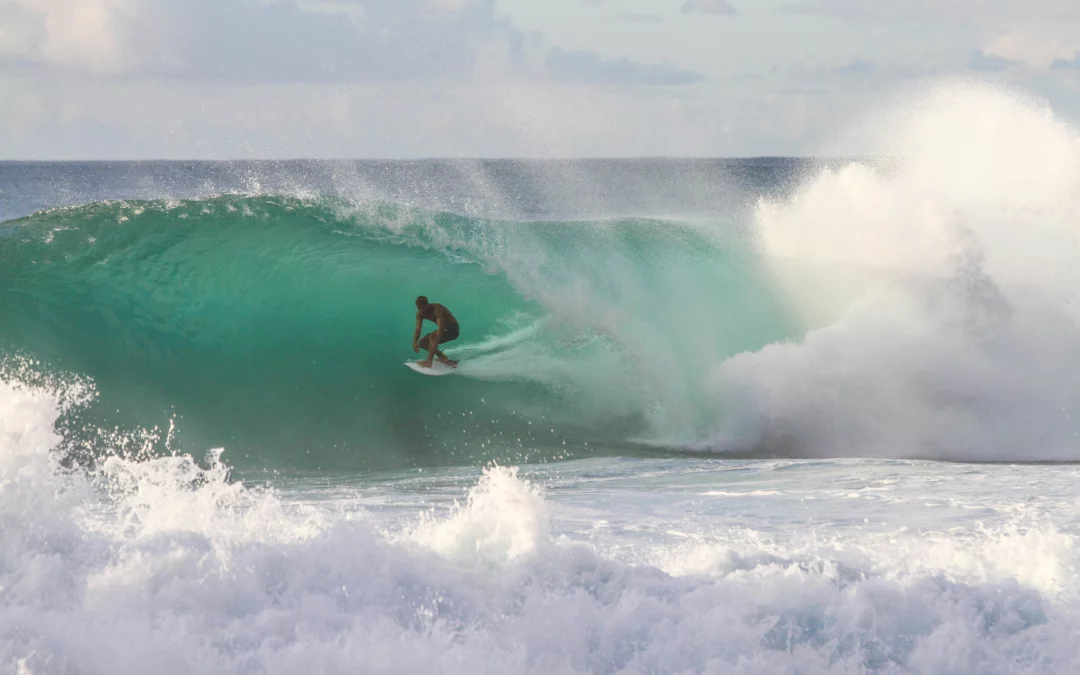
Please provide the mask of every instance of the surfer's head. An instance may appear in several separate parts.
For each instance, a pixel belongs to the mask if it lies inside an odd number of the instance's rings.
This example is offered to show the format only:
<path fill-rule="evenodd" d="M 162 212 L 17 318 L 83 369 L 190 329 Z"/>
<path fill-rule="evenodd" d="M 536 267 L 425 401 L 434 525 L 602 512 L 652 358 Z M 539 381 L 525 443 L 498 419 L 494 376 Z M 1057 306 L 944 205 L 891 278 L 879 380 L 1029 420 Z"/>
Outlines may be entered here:
<path fill-rule="evenodd" d="M 426 296 L 420 295 L 422 296 L 418 296 L 415 302 L 417 308 L 421 310 L 429 304 L 428 300 Z"/>

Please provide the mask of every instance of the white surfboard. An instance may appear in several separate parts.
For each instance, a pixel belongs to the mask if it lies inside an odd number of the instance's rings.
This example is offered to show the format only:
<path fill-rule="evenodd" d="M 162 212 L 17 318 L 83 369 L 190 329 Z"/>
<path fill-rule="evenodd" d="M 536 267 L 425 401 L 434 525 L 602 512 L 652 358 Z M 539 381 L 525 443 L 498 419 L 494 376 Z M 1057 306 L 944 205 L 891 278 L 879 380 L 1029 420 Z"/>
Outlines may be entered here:
<path fill-rule="evenodd" d="M 441 376 L 454 374 L 457 370 L 435 360 L 430 368 L 420 366 L 416 361 L 406 361 L 403 365 L 416 372 L 424 375 L 433 376 Z"/>

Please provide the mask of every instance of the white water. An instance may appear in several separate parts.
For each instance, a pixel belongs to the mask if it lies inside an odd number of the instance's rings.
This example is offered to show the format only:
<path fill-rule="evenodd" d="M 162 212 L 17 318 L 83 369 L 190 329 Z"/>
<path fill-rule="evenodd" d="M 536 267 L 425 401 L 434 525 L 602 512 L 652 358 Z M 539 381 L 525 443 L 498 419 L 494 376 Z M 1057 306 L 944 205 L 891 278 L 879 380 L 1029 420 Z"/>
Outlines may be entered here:
<path fill-rule="evenodd" d="M 51 429 L 61 405 L 47 391 L 2 384 L 0 396 L 0 665 L 17 673 L 237 673 L 353 672 L 374 673 L 842 673 L 875 672 L 969 673 L 1070 672 L 1080 668 L 1076 479 L 1076 467 L 939 465 L 932 463 L 860 460 L 801 461 L 587 460 L 540 469 L 445 470 L 356 479 L 292 478 L 273 488 L 243 487 L 212 459 L 206 471 L 184 456 L 138 461 L 111 458 L 91 473 L 62 471 L 51 449 L 58 439 Z"/>
<path fill-rule="evenodd" d="M 814 456 L 926 457 L 959 460 L 1080 460 L 1080 311 L 1074 301 L 1080 277 L 1080 136 L 1043 107 L 985 88 L 953 85 L 940 88 L 883 122 L 877 150 L 893 159 L 889 170 L 856 163 L 811 177 L 788 202 L 761 202 L 757 214 L 763 247 L 792 304 L 811 329 L 799 343 L 773 345 L 728 361 L 712 371 L 714 399 L 722 412 L 711 446 L 721 449 L 760 449 Z"/>

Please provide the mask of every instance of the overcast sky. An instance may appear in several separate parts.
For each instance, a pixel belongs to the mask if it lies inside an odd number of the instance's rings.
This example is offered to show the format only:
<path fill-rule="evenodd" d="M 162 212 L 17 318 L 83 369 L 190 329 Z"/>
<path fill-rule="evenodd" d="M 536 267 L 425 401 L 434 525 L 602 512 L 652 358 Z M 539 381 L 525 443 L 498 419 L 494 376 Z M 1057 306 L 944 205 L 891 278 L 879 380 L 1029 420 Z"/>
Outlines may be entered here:
<path fill-rule="evenodd" d="M 1064 119 L 1080 120 L 1080 0 L 0 0 L 0 159 L 233 158 L 345 157 L 350 158 L 808 155 L 820 153 L 839 132 L 866 111 L 942 78 L 981 79 L 1043 97 Z"/>

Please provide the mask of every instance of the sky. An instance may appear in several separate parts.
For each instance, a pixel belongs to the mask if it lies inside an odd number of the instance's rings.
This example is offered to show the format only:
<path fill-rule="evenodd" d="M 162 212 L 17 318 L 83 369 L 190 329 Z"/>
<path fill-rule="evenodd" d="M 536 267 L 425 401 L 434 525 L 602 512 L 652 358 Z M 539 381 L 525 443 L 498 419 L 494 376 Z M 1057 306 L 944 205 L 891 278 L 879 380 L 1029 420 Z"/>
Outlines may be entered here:
<path fill-rule="evenodd" d="M 730 156 L 820 155 L 847 127 L 944 79 L 985 82 L 1044 100 L 1062 119 L 1080 121 L 1080 3 L 1076 0 L 0 0 L 0 159 L 142 159 Z"/>

